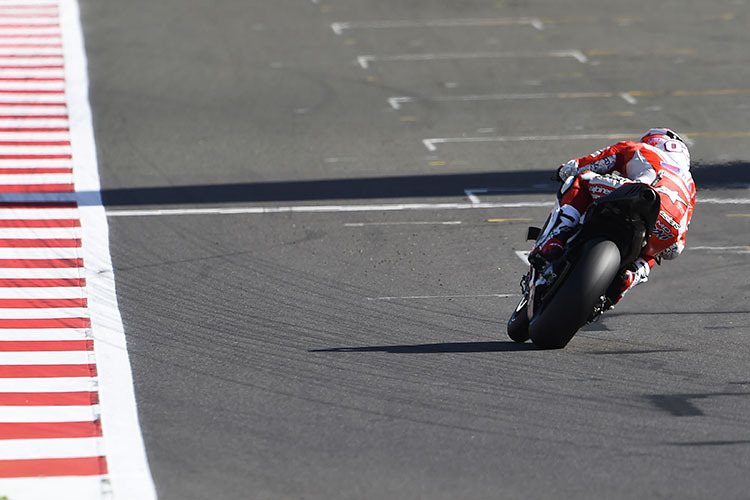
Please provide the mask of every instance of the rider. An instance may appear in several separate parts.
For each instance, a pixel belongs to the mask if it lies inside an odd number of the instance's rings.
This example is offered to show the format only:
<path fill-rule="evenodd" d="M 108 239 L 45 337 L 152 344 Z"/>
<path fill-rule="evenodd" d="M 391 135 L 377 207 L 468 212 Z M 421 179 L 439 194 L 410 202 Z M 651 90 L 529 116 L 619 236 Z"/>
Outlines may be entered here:
<path fill-rule="evenodd" d="M 667 128 L 655 128 L 649 130 L 638 142 L 623 141 L 584 157 L 571 160 L 558 168 L 558 175 L 563 183 L 558 193 L 558 203 L 551 215 L 550 230 L 529 255 L 529 262 L 537 268 L 562 256 L 566 242 L 576 231 L 580 220 L 594 200 L 603 196 L 628 183 L 639 182 L 650 184 L 660 194 L 661 208 L 649 242 L 635 263 L 620 276 L 619 296 L 612 305 L 616 304 L 630 288 L 647 281 L 651 268 L 662 259 L 670 260 L 679 256 L 685 245 L 685 235 L 694 209 L 696 189 L 690 171 L 690 155 L 686 144 L 675 132 Z"/>

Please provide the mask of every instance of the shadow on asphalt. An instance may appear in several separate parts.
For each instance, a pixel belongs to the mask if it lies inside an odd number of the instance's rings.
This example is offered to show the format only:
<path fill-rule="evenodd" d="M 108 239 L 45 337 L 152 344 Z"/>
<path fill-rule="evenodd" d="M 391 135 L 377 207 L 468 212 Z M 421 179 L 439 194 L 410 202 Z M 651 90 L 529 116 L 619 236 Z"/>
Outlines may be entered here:
<path fill-rule="evenodd" d="M 499 342 L 477 342 L 443 343 L 407 345 L 364 346 L 360 347 L 343 347 L 311 350 L 307 352 L 382 352 L 398 354 L 419 354 L 442 353 L 469 353 L 498 352 L 519 351 L 538 350 L 537 347 L 530 343 L 519 343 L 507 341 Z"/>
<path fill-rule="evenodd" d="M 746 392 L 719 392 L 709 393 L 667 394 L 657 394 L 645 396 L 657 408 L 673 416 L 680 417 L 703 416 L 704 412 L 693 402 L 700 400 L 716 397 L 738 397 L 745 398 L 750 394 Z"/>
<path fill-rule="evenodd" d="M 558 184 L 553 180 L 554 170 L 520 170 L 499 172 L 402 176 L 240 183 L 105 189 L 101 191 L 102 202 L 106 207 L 149 205 L 207 204 L 253 202 L 274 202 L 371 199 L 430 198 L 465 196 L 464 189 L 488 189 L 490 193 L 507 194 L 554 194 Z M 750 185 L 750 163 L 737 162 L 725 164 L 698 164 L 692 168 L 698 190 L 732 188 Z M 79 193 L 79 205 L 99 204 L 98 195 Z"/>
<path fill-rule="evenodd" d="M 706 311 L 696 310 L 694 311 L 667 311 L 645 312 L 633 311 L 618 313 L 611 312 L 607 314 L 607 318 L 620 317 L 643 316 L 656 316 L 663 317 L 661 316 L 682 315 L 687 316 L 694 315 L 698 315 L 702 316 L 707 315 L 721 315 L 719 316 L 734 314 L 740 314 L 745 315 L 750 314 L 750 311 L 746 310 L 736 310 L 732 311 L 722 310 Z M 717 328 L 726 329 L 722 327 L 711 327 L 715 329 Z"/>

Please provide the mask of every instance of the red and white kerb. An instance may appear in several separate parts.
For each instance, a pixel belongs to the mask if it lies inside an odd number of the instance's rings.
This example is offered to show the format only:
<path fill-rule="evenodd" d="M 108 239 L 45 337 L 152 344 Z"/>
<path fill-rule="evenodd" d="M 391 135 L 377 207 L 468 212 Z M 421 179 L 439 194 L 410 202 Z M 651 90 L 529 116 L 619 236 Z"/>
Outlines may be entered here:
<path fill-rule="evenodd" d="M 155 498 L 136 415 L 130 368 L 114 288 L 114 279 L 109 255 L 107 222 L 100 200 L 98 175 L 87 90 L 86 64 L 76 0 L 0 0 L 0 496 L 14 500 L 49 499 Z"/>

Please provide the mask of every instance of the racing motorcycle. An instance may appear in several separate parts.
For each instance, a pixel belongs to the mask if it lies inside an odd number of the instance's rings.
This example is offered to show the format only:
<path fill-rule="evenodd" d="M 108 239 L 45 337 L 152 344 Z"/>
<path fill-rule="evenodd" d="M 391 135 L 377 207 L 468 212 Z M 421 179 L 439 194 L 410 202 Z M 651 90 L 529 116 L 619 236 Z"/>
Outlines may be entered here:
<path fill-rule="evenodd" d="M 615 303 L 619 296 L 623 273 L 638 257 L 647 244 L 660 210 L 660 197 L 650 185 L 641 183 L 629 183 L 595 201 L 584 215 L 576 233 L 569 238 L 563 255 L 552 262 L 532 265 L 521 280 L 522 298 L 508 321 L 507 330 L 509 337 L 516 342 L 524 342 L 530 339 L 538 348 L 557 349 L 565 347 L 580 328 L 595 320 Z M 536 240 L 537 246 L 552 228 L 553 223 L 551 215 L 543 228 L 529 227 L 527 240 Z"/>

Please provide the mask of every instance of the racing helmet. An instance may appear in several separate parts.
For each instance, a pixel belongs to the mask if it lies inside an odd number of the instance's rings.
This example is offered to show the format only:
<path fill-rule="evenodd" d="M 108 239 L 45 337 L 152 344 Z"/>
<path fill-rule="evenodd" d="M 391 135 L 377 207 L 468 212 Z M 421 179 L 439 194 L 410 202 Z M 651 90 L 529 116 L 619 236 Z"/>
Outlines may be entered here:
<path fill-rule="evenodd" d="M 689 170 L 690 166 L 690 154 L 686 143 L 677 133 L 668 128 L 651 128 L 639 141 L 648 144 L 666 153 L 676 166 L 682 169 Z"/>

